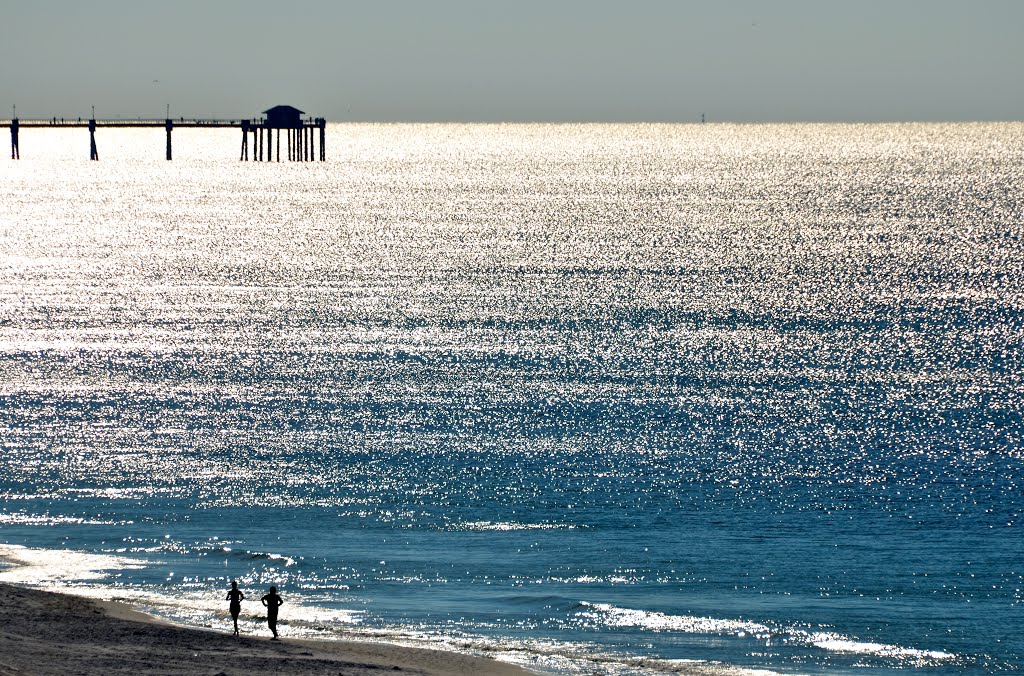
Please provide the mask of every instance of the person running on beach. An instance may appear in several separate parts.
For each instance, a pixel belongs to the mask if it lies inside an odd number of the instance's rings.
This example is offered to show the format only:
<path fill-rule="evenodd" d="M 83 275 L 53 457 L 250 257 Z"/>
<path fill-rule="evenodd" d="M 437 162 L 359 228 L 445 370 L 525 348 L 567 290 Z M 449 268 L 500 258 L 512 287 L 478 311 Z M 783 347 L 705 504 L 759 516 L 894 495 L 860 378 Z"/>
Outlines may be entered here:
<path fill-rule="evenodd" d="M 238 617 L 240 613 L 240 602 L 245 599 L 244 594 L 238 589 L 236 580 L 232 580 L 231 585 L 231 589 L 228 591 L 226 599 L 230 601 L 230 611 L 234 624 L 234 635 L 239 637 L 238 621 Z"/>
<path fill-rule="evenodd" d="M 278 612 L 278 607 L 284 603 L 278 594 L 275 586 L 271 586 L 267 594 L 261 597 L 261 601 L 267 609 L 267 619 L 269 627 L 273 634 L 272 640 L 278 640 L 278 634 L 276 629 Z"/>

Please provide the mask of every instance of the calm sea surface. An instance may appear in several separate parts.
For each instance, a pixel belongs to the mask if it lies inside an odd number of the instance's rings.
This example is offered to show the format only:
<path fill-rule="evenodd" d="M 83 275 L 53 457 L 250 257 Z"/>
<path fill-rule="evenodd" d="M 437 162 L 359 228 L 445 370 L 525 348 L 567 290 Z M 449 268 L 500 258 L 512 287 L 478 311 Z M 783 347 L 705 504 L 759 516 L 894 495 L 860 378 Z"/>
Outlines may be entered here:
<path fill-rule="evenodd" d="M 757 667 L 787 674 L 995 674 L 1024 672 L 1024 249 L 1024 123 L 955 125 L 765 126 L 331 125 L 326 163 L 241 163 L 239 131 L 177 131 L 174 162 L 163 161 L 163 131 L 98 130 L 99 162 L 88 162 L 88 134 L 81 130 L 21 130 L 21 161 L 0 160 L 0 544 L 35 567 L 0 577 L 130 600 L 179 621 L 227 629 L 227 582 L 236 577 L 245 593 L 243 630 L 268 636 L 255 599 L 272 583 L 282 591 L 284 635 L 358 636 L 484 652 L 549 673 L 651 673 L 700 665 L 712 675 Z"/>

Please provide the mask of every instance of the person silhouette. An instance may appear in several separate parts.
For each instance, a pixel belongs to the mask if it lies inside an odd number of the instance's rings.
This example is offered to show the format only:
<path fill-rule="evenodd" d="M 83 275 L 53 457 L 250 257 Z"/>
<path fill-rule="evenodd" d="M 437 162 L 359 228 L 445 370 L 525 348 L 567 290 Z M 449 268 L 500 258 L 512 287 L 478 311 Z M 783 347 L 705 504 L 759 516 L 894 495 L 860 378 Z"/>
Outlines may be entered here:
<path fill-rule="evenodd" d="M 284 603 L 281 597 L 277 594 L 277 590 L 275 586 L 271 586 L 267 594 L 261 597 L 261 601 L 267 609 L 267 619 L 269 627 L 273 634 L 272 640 L 278 640 L 278 634 L 276 629 L 278 612 L 278 607 Z"/>
<path fill-rule="evenodd" d="M 234 624 L 234 636 L 239 636 L 238 621 L 238 617 L 240 613 L 240 602 L 245 599 L 245 595 L 238 589 L 236 580 L 232 580 L 230 589 L 227 594 L 226 600 L 230 600 L 230 611 Z"/>

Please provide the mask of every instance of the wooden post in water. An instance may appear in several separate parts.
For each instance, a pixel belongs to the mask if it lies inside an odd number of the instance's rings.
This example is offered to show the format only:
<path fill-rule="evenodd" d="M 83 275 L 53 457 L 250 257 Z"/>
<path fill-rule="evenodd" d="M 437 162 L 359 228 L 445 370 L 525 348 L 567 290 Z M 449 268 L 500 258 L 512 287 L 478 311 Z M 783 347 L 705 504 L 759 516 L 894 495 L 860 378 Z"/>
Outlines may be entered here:
<path fill-rule="evenodd" d="M 172 159 L 172 133 L 173 123 L 170 118 L 165 118 L 166 140 L 166 160 L 171 161 Z"/>
<path fill-rule="evenodd" d="M 19 142 L 18 138 L 19 134 L 19 121 L 15 116 L 12 120 L 10 129 L 11 133 L 11 159 L 20 159 Z"/>
<path fill-rule="evenodd" d="M 320 161 L 326 161 L 325 138 L 326 140 L 325 128 L 326 130 L 326 122 L 325 118 L 319 118 L 320 142 Z"/>
<path fill-rule="evenodd" d="M 242 132 L 242 137 L 240 161 L 244 161 L 248 160 L 248 134 L 249 120 L 241 120 L 240 124 Z"/>
<path fill-rule="evenodd" d="M 281 160 L 280 145 L 280 134 L 281 130 L 279 128 L 277 131 L 277 138 L 276 149 L 277 159 L 278 164 Z"/>
<path fill-rule="evenodd" d="M 95 118 L 89 120 L 90 144 L 90 160 L 98 161 L 98 152 L 95 138 L 96 122 Z"/>

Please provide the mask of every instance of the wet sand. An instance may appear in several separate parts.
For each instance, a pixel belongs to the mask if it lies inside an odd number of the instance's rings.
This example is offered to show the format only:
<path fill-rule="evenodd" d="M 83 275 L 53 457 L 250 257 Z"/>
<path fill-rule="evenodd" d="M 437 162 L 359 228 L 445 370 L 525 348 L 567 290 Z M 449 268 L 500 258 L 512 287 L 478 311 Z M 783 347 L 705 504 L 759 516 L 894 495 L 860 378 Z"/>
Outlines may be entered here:
<path fill-rule="evenodd" d="M 0 676 L 91 674 L 103 675 L 140 674 L 224 676 L 274 674 L 352 676 L 384 673 L 438 675 L 523 676 L 530 673 L 518 667 L 482 657 L 474 657 L 451 652 L 372 643 L 286 639 L 279 641 L 244 636 L 237 638 L 222 632 L 185 628 L 163 622 L 118 603 L 94 601 L 77 596 L 0 584 Z"/>

